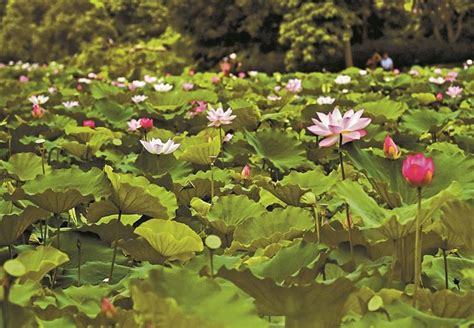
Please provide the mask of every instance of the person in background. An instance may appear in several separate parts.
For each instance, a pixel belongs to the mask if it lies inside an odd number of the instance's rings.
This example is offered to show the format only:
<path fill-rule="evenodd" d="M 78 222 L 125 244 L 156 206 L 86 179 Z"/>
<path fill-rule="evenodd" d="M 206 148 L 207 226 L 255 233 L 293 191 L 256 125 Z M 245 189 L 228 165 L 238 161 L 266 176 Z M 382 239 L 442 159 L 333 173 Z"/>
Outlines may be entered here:
<path fill-rule="evenodd" d="M 392 71 L 393 69 L 393 61 L 389 56 L 387 52 L 384 52 L 383 57 L 380 62 L 383 69 L 387 71 Z"/>
<path fill-rule="evenodd" d="M 377 68 L 378 64 L 381 60 L 382 59 L 380 55 L 376 50 L 371 57 L 367 60 L 366 67 L 373 70 Z"/>

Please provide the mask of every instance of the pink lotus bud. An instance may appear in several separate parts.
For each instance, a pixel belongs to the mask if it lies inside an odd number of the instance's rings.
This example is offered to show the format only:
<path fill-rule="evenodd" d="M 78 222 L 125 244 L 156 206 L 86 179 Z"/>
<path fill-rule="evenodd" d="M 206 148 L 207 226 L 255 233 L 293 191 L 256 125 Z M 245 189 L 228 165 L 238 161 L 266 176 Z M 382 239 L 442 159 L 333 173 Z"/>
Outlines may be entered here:
<path fill-rule="evenodd" d="M 22 74 L 19 78 L 19 82 L 23 83 L 27 83 L 29 80 L 29 78 L 27 76 L 23 75 Z"/>
<path fill-rule="evenodd" d="M 434 173 L 434 163 L 432 158 L 425 157 L 422 153 L 413 155 L 409 155 L 403 162 L 402 173 L 408 183 L 414 187 L 421 187 L 430 184 L 432 180 Z"/>
<path fill-rule="evenodd" d="M 43 116 L 45 112 L 45 110 L 38 104 L 33 104 L 32 107 L 32 116 L 35 118 L 39 118 Z"/>
<path fill-rule="evenodd" d="M 250 168 L 248 164 L 246 164 L 242 170 L 241 175 L 241 176 L 243 179 L 247 179 L 250 178 Z"/>
<path fill-rule="evenodd" d="M 218 76 L 212 76 L 211 79 L 211 83 L 214 84 L 219 84 L 220 82 L 220 77 Z"/>
<path fill-rule="evenodd" d="M 117 313 L 118 312 L 116 307 L 110 302 L 108 298 L 104 297 L 101 302 L 101 311 L 107 318 L 112 319 L 116 317 Z"/>
<path fill-rule="evenodd" d="M 240 72 L 239 71 L 238 76 L 240 79 L 244 79 L 246 77 L 246 73 L 244 72 Z"/>
<path fill-rule="evenodd" d="M 153 127 L 153 119 L 149 118 L 142 118 L 141 117 L 140 122 L 141 127 L 147 130 L 152 129 Z"/>
<path fill-rule="evenodd" d="M 383 148 L 385 156 L 389 159 L 397 159 L 401 156 L 401 152 L 400 150 L 393 140 L 388 134 L 385 138 Z"/>
<path fill-rule="evenodd" d="M 83 126 L 86 127 L 95 128 L 95 121 L 91 120 L 84 120 L 83 122 Z"/>
<path fill-rule="evenodd" d="M 437 92 L 436 99 L 438 102 L 442 102 L 444 98 L 442 93 L 440 91 L 438 94 Z"/>
<path fill-rule="evenodd" d="M 84 89 L 83 88 L 82 84 L 78 83 L 76 86 L 76 90 L 80 92 Z"/>

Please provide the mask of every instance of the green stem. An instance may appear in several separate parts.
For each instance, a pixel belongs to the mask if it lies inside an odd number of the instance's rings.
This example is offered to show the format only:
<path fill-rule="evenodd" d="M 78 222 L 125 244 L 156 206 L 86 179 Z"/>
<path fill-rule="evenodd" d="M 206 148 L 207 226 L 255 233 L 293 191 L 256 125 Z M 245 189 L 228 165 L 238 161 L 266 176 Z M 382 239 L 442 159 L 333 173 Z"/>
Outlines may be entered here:
<path fill-rule="evenodd" d="M 82 285 L 81 284 L 81 243 L 79 237 L 77 240 L 78 259 L 78 286 Z"/>
<path fill-rule="evenodd" d="M 116 258 L 118 242 L 119 232 L 118 230 L 119 228 L 117 225 L 116 237 L 115 237 L 113 254 L 111 267 L 109 277 L 109 283 L 113 282 L 112 281 L 113 272 Z M 119 210 L 118 217 L 118 222 L 120 223 L 122 214 L 121 210 Z"/>
<path fill-rule="evenodd" d="M 214 162 L 210 164 L 211 182 L 211 204 L 213 203 L 214 193 L 214 169 L 213 171 L 214 166 Z"/>
<path fill-rule="evenodd" d="M 406 282 L 406 249 L 405 245 L 406 241 L 406 236 L 403 236 L 401 240 L 400 261 L 401 259 L 401 280 L 404 285 Z"/>
<path fill-rule="evenodd" d="M 41 152 L 42 166 L 42 174 L 45 175 L 45 150 L 42 145 L 40 151 Z"/>
<path fill-rule="evenodd" d="M 222 133 L 223 131 L 221 126 L 218 127 L 219 131 L 219 135 L 220 145 L 221 151 L 222 149 L 223 144 L 223 140 Z"/>
<path fill-rule="evenodd" d="M 353 246 L 352 225 L 350 218 L 349 205 L 346 201 L 345 206 L 346 218 L 346 222 L 348 229 L 349 244 L 350 248 L 351 261 L 354 266 L 355 266 L 354 248 Z M 342 146 L 343 138 L 342 134 L 340 134 L 339 143 L 339 158 L 341 169 L 342 180 L 346 179 L 343 161 Z"/>
<path fill-rule="evenodd" d="M 57 236 L 56 234 L 57 242 L 57 249 L 60 250 L 60 225 L 58 225 L 57 230 Z"/>
<path fill-rule="evenodd" d="M 414 293 L 413 306 L 417 309 L 417 303 L 418 289 L 420 284 L 421 278 L 420 270 L 421 254 L 420 226 L 421 206 L 421 187 L 417 187 L 418 201 L 418 206 L 416 219 L 415 244 L 415 253 L 414 270 L 415 274 L 414 279 Z"/>
<path fill-rule="evenodd" d="M 318 210 L 317 206 L 313 206 L 313 211 L 315 222 L 315 230 L 318 243 L 320 242 L 320 223 Z"/>
<path fill-rule="evenodd" d="M 444 247 L 442 250 L 444 263 L 445 279 L 445 289 L 449 289 L 449 285 L 448 270 L 448 266 L 446 250 Z"/>
<path fill-rule="evenodd" d="M 9 243 L 8 247 L 10 258 L 11 259 L 13 259 L 13 254 L 12 245 L 10 244 Z"/>

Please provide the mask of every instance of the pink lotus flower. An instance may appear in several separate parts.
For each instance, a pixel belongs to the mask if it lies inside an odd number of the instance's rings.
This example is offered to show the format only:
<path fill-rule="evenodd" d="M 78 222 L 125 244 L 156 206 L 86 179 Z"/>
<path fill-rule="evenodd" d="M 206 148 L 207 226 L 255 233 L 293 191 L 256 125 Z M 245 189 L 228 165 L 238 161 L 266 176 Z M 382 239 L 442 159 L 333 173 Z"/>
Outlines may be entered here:
<path fill-rule="evenodd" d="M 294 93 L 298 93 L 302 91 L 302 81 L 299 79 L 290 79 L 287 83 L 285 88 L 286 88 L 287 91 Z"/>
<path fill-rule="evenodd" d="M 83 122 L 83 126 L 86 127 L 95 128 L 95 121 L 91 120 L 84 120 Z"/>
<path fill-rule="evenodd" d="M 192 103 L 193 109 L 195 113 L 199 113 L 204 112 L 207 108 L 207 102 L 203 101 L 192 101 Z"/>
<path fill-rule="evenodd" d="M 134 132 L 141 128 L 140 120 L 133 119 L 128 122 L 127 123 L 128 127 L 128 131 L 133 132 Z"/>
<path fill-rule="evenodd" d="M 35 118 L 39 118 L 43 116 L 45 112 L 45 110 L 38 104 L 33 104 L 32 107 L 32 116 Z"/>
<path fill-rule="evenodd" d="M 241 173 L 241 177 L 244 179 L 248 179 L 250 176 L 250 168 L 248 164 L 246 164 L 242 170 Z"/>
<path fill-rule="evenodd" d="M 436 99 L 438 102 L 442 102 L 444 98 L 442 93 L 440 92 L 436 94 Z"/>
<path fill-rule="evenodd" d="M 149 141 L 141 140 L 140 141 L 144 147 L 149 153 L 154 154 L 160 155 L 161 154 L 170 154 L 172 153 L 179 148 L 180 144 L 176 144 L 170 139 L 165 143 L 164 143 L 159 139 L 153 139 Z"/>
<path fill-rule="evenodd" d="M 194 84 L 189 82 L 187 82 L 183 84 L 182 87 L 184 91 L 190 91 L 194 88 Z"/>
<path fill-rule="evenodd" d="M 463 88 L 461 88 L 458 86 L 450 86 L 446 92 L 446 94 L 453 98 L 460 96 L 463 90 Z"/>
<path fill-rule="evenodd" d="M 451 72 L 448 72 L 445 78 L 446 81 L 453 82 L 455 81 L 458 75 L 458 73 L 454 71 L 449 71 Z"/>
<path fill-rule="evenodd" d="M 388 134 L 385 138 L 384 142 L 383 149 L 385 156 L 389 159 L 397 159 L 401 156 L 401 152 L 400 150 L 393 140 Z"/>
<path fill-rule="evenodd" d="M 26 83 L 30 80 L 29 79 L 27 76 L 23 75 L 22 74 L 19 78 L 19 82 L 22 83 Z"/>
<path fill-rule="evenodd" d="M 363 129 L 372 122 L 370 118 L 361 118 L 364 110 L 360 110 L 354 113 L 352 109 L 348 111 L 342 116 L 337 106 L 332 113 L 326 114 L 318 112 L 319 121 L 316 119 L 312 119 L 314 125 L 307 127 L 309 131 L 317 135 L 325 137 L 319 144 L 320 147 L 329 147 L 337 143 L 342 135 L 342 144 L 357 140 L 366 135 L 368 133 Z"/>
<path fill-rule="evenodd" d="M 211 122 L 207 125 L 210 127 L 212 126 L 216 127 L 220 127 L 222 125 L 227 125 L 231 124 L 234 119 L 236 118 L 236 115 L 232 115 L 232 110 L 233 109 L 229 108 L 224 112 L 222 107 L 220 107 L 216 109 L 212 108 L 211 107 L 208 111 L 207 119 Z"/>
<path fill-rule="evenodd" d="M 153 119 L 149 118 L 141 118 L 139 122 L 140 122 L 141 127 L 142 127 L 147 130 L 152 129 L 153 127 Z"/>
<path fill-rule="evenodd" d="M 224 136 L 223 141 L 223 142 L 227 142 L 231 141 L 232 137 L 233 139 L 233 134 L 229 133 L 228 133 Z"/>
<path fill-rule="evenodd" d="M 402 173 L 407 182 L 414 187 L 421 187 L 427 185 L 431 183 L 434 172 L 434 163 L 432 158 L 427 158 L 421 153 L 413 155 L 409 155 L 403 162 Z"/>
<path fill-rule="evenodd" d="M 212 76 L 211 79 L 211 83 L 217 85 L 215 84 L 219 84 L 221 80 L 219 76 Z"/>
<path fill-rule="evenodd" d="M 240 79 L 244 79 L 246 77 L 246 73 L 244 72 L 240 72 L 239 71 L 238 76 Z"/>

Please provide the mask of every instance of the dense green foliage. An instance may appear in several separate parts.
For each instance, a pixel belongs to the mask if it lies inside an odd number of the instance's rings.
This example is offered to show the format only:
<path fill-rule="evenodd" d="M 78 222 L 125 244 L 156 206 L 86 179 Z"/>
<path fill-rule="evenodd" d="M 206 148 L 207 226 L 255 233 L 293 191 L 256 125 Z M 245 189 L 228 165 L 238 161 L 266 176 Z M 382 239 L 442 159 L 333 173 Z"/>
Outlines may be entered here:
<path fill-rule="evenodd" d="M 245 70 L 256 69 L 261 71 L 290 70 L 312 71 L 323 68 L 333 69 L 344 67 L 344 39 L 352 44 L 354 63 L 362 67 L 374 51 L 388 50 L 398 66 L 408 66 L 414 63 L 437 63 L 462 61 L 474 52 L 471 40 L 474 36 L 473 1 L 425 0 L 375 1 L 330 0 L 320 1 L 294 0 L 290 1 L 274 0 L 160 0 L 54 0 L 1 0 L 0 5 L 0 61 L 17 60 L 43 62 L 54 60 L 72 63 L 84 69 L 101 70 L 129 76 L 140 74 L 133 69 L 179 73 L 184 67 L 214 68 L 223 57 L 233 52 L 237 52 Z"/>
<path fill-rule="evenodd" d="M 245 78 L 207 73 L 143 77 L 143 81 L 81 73 L 76 68 L 53 64 L 43 67 L 26 63 L 0 66 L 0 242 L 1 320 L 5 327 L 290 327 L 468 327 L 473 324 L 473 253 L 472 220 L 474 188 L 473 130 L 474 68 L 471 61 L 462 68 L 413 67 L 408 74 L 351 68 L 339 73 L 251 74 Z M 340 146 L 317 147 L 321 140 L 307 128 L 333 111 L 336 106 L 346 115 L 362 109 L 367 135 Z M 434 160 L 434 174 L 422 189 L 421 209 L 417 212 L 417 189 L 409 185 L 402 173 L 402 163 L 412 154 L 421 152 Z M 421 229 L 421 275 L 423 283 L 414 302 L 414 250 L 416 230 Z M 217 127 L 208 126 L 213 107 L 232 108 L 228 124 Z M 388 133 L 395 141 L 402 157 L 389 157 L 383 145 Z M 158 155 L 146 142 L 158 138 L 172 146 Z"/>

